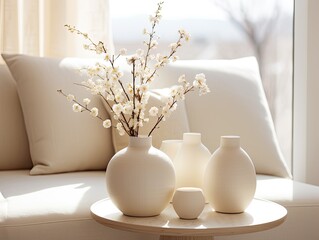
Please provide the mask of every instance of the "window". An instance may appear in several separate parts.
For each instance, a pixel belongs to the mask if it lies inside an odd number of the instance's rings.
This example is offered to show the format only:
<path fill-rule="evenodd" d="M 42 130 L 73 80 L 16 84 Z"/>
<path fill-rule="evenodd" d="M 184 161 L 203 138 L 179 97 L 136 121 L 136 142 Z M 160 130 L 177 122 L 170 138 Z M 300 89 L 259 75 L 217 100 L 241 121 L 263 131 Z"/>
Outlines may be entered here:
<path fill-rule="evenodd" d="M 160 35 L 160 47 L 167 48 L 170 43 L 175 41 L 177 36 L 176 30 L 183 27 L 192 35 L 191 43 L 186 47 L 180 49 L 178 56 L 182 59 L 230 59 L 254 55 L 258 60 L 264 88 L 271 112 L 282 151 L 289 167 L 291 167 L 292 115 L 292 80 L 293 24 L 293 0 L 285 0 L 279 1 L 273 0 L 265 1 L 243 0 L 199 0 L 193 1 L 171 0 L 165 2 L 163 9 L 163 18 L 158 29 L 158 35 Z M 115 48 L 119 49 L 123 47 L 127 48 L 129 53 L 141 47 L 141 43 L 144 39 L 142 33 L 143 28 L 148 25 L 148 15 L 154 12 L 155 7 L 155 1 L 139 0 L 132 1 L 126 0 L 111 0 L 112 24 Z"/>

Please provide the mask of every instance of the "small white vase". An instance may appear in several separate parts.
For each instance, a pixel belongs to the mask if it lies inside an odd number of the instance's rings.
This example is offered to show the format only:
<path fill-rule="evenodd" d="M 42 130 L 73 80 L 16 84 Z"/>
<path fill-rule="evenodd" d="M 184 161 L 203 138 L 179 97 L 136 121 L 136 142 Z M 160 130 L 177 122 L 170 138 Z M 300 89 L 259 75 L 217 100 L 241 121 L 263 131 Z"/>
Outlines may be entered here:
<path fill-rule="evenodd" d="M 130 137 L 129 145 L 115 154 L 109 163 L 106 172 L 106 182 L 108 193 L 111 199 L 123 214 L 130 216 L 145 217 L 159 215 L 167 205 L 172 197 L 175 187 L 175 174 L 174 167 L 171 160 L 166 154 L 152 146 L 152 137 Z"/>
<path fill-rule="evenodd" d="M 195 219 L 199 217 L 203 210 L 205 205 L 205 200 L 203 194 L 202 189 L 198 188 L 185 187 L 176 189 L 174 196 L 172 201 L 173 207 L 178 216 L 183 219 Z"/>
<path fill-rule="evenodd" d="M 256 175 L 254 166 L 249 156 L 240 146 L 240 136 L 222 136 L 220 146 L 212 155 L 207 165 L 204 177 L 204 193 L 206 198 L 214 210 L 218 212 L 229 213 L 239 213 L 244 211 L 248 206 L 254 197 L 256 186 Z"/>
<path fill-rule="evenodd" d="M 185 187 L 192 187 L 203 188 L 203 176 L 206 165 L 211 155 L 208 149 L 202 144 L 201 139 L 201 133 L 183 133 L 183 141 L 181 147 L 176 156 L 173 162 L 175 167 L 176 175 L 176 188 Z"/>
<path fill-rule="evenodd" d="M 182 144 L 182 140 L 163 140 L 160 147 L 160 150 L 167 154 L 171 159 L 174 163 L 174 160 L 177 154 L 180 149 Z"/>

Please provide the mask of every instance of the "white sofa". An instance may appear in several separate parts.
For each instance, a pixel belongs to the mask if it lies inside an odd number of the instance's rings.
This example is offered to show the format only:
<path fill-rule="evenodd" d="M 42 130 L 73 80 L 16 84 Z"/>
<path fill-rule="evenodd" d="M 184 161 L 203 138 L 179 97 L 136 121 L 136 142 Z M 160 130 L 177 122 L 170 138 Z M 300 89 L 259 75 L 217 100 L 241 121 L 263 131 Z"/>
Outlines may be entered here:
<path fill-rule="evenodd" d="M 0 240 L 39 239 L 97 240 L 104 239 L 117 240 L 150 239 L 158 239 L 158 236 L 115 230 L 96 223 L 90 215 L 90 205 L 96 201 L 108 197 L 105 186 L 105 170 L 108 161 L 117 147 L 125 145 L 125 138 L 120 138 L 109 130 L 102 129 L 99 123 L 86 116 L 73 113 L 68 102 L 55 91 L 60 87 L 80 95 L 82 90 L 71 84 L 80 78 L 71 69 L 82 64 L 83 60 L 54 60 L 18 55 L 3 55 L 10 69 L 4 65 L 0 66 Z M 165 87 L 183 73 L 192 78 L 196 72 L 205 72 L 212 93 L 201 98 L 193 94 L 188 96 L 185 103 L 180 105 L 177 112 L 154 135 L 154 145 L 158 146 L 163 139 L 181 138 L 184 131 L 200 132 L 205 145 L 212 151 L 218 146 L 220 135 L 235 134 L 241 136 L 243 146 L 253 160 L 257 171 L 257 186 L 256 197 L 271 200 L 284 205 L 288 210 L 287 220 L 281 226 L 267 231 L 243 235 L 216 237 L 216 239 L 252 239 L 269 240 L 298 239 L 319 240 L 318 220 L 319 216 L 319 187 L 292 180 L 279 149 L 269 111 L 261 85 L 257 64 L 254 57 L 236 60 L 192 61 L 182 61 L 169 67 L 160 73 L 161 79 L 154 87 Z"/>

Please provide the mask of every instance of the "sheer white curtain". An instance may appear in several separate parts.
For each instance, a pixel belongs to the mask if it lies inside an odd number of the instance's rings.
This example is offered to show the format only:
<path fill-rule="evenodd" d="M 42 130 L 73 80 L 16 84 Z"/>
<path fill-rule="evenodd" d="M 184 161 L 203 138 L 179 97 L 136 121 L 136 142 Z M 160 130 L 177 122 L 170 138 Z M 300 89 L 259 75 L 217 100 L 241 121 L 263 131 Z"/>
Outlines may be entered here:
<path fill-rule="evenodd" d="M 20 53 L 38 56 L 60 57 L 73 56 L 79 57 L 89 56 L 90 53 L 82 48 L 83 40 L 79 35 L 69 33 L 63 25 L 68 24 L 76 27 L 82 31 L 90 34 L 93 39 L 105 42 L 110 50 L 113 50 L 109 9 L 109 0 L 12 0 L 0 0 L 0 52 L 13 53 Z"/>

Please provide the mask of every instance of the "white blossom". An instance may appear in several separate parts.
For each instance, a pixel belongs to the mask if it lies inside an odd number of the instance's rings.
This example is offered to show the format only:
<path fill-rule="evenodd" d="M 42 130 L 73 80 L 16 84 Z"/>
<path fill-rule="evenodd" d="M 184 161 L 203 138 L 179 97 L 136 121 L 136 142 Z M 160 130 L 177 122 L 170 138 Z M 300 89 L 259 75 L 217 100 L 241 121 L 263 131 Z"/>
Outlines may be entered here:
<path fill-rule="evenodd" d="M 88 75 L 92 77 L 96 76 L 98 73 L 100 69 L 94 66 L 93 66 L 87 69 L 87 71 Z"/>
<path fill-rule="evenodd" d="M 190 34 L 185 31 L 184 29 L 180 29 L 179 32 L 182 37 L 185 38 L 186 41 L 189 41 L 190 39 Z"/>
<path fill-rule="evenodd" d="M 111 120 L 109 119 L 107 119 L 103 121 L 103 127 L 106 128 L 110 128 L 111 126 Z"/>
<path fill-rule="evenodd" d="M 116 94 L 114 99 L 116 102 L 120 102 L 119 103 L 124 101 L 124 97 L 122 93 L 118 93 L 119 94 Z"/>
<path fill-rule="evenodd" d="M 159 111 L 157 107 L 151 107 L 149 111 L 150 116 L 157 116 L 158 112 Z"/>
<path fill-rule="evenodd" d="M 142 120 L 141 119 L 138 123 L 139 128 L 140 127 L 144 127 L 142 126 L 144 125 Z"/>
<path fill-rule="evenodd" d="M 120 136 L 123 136 L 125 133 L 125 131 L 121 123 L 117 123 L 116 128 L 117 129 Z"/>
<path fill-rule="evenodd" d="M 141 84 L 143 85 L 139 86 L 139 90 L 141 93 L 145 93 L 149 90 L 149 86 L 146 84 Z"/>
<path fill-rule="evenodd" d="M 110 59 L 110 58 L 109 54 L 106 54 L 104 58 L 105 61 L 109 61 Z"/>
<path fill-rule="evenodd" d="M 110 90 L 113 86 L 112 82 L 107 80 L 107 81 L 104 82 L 104 87 L 106 91 L 110 91 Z"/>
<path fill-rule="evenodd" d="M 67 96 L 67 100 L 71 102 L 74 100 L 75 100 L 75 96 L 71 94 L 68 94 Z"/>
<path fill-rule="evenodd" d="M 127 49 L 126 48 L 122 48 L 121 50 L 120 48 L 120 53 L 121 55 L 125 55 L 127 53 Z"/>
<path fill-rule="evenodd" d="M 120 115 L 123 110 L 123 106 L 120 104 L 114 104 L 112 107 L 113 112 L 117 115 Z"/>
<path fill-rule="evenodd" d="M 167 105 L 162 108 L 162 113 L 165 117 L 166 116 L 170 113 L 170 108 L 168 103 Z"/>
<path fill-rule="evenodd" d="M 84 104 L 89 105 L 91 101 L 89 98 L 84 98 L 83 101 Z"/>
<path fill-rule="evenodd" d="M 196 74 L 195 79 L 195 80 L 203 82 L 206 82 L 206 78 L 204 74 L 202 73 L 198 74 Z"/>
<path fill-rule="evenodd" d="M 145 105 L 143 103 L 139 102 L 138 101 L 135 105 L 135 112 L 138 113 L 140 111 L 145 110 Z"/>
<path fill-rule="evenodd" d="M 181 83 L 185 83 L 186 81 L 185 74 L 181 75 L 178 79 L 178 82 Z"/>
<path fill-rule="evenodd" d="M 172 61 L 175 62 L 180 59 L 179 58 L 178 56 L 173 56 L 173 57 Z"/>
<path fill-rule="evenodd" d="M 149 18 L 149 19 L 152 24 L 156 24 L 160 21 L 161 17 L 161 15 L 155 16 L 150 15 Z"/>
<path fill-rule="evenodd" d="M 170 46 L 171 49 L 176 49 L 178 47 L 177 43 L 171 43 Z"/>
<path fill-rule="evenodd" d="M 195 77 L 195 80 L 193 82 L 193 86 L 196 87 L 200 87 L 200 86 L 205 84 L 206 86 L 206 79 L 204 74 L 203 73 L 199 73 L 201 74 L 197 74 Z"/>
<path fill-rule="evenodd" d="M 157 62 L 155 66 L 158 67 L 162 67 L 166 65 L 169 61 L 167 56 L 162 56 L 161 54 L 157 54 L 156 59 Z"/>
<path fill-rule="evenodd" d="M 133 94 L 133 86 L 130 84 L 128 84 L 127 89 L 128 93 L 132 96 Z"/>
<path fill-rule="evenodd" d="M 171 113 L 172 112 L 176 110 L 177 108 L 177 103 L 174 103 L 170 108 Z"/>
<path fill-rule="evenodd" d="M 94 95 L 98 95 L 101 91 L 100 92 L 100 87 L 96 85 L 97 86 L 92 87 L 90 90 L 91 94 Z"/>
<path fill-rule="evenodd" d="M 134 56 L 129 57 L 126 59 L 128 64 L 131 65 L 132 64 L 138 59 L 136 55 L 132 55 Z"/>
<path fill-rule="evenodd" d="M 108 94 L 106 98 L 106 100 L 110 101 L 114 101 L 114 96 L 110 94 Z"/>
<path fill-rule="evenodd" d="M 97 45 L 95 51 L 96 49 L 96 53 L 99 54 L 103 53 L 104 51 L 104 46 L 103 42 L 100 41 Z"/>
<path fill-rule="evenodd" d="M 206 84 L 202 86 L 199 90 L 199 95 L 201 95 L 199 96 L 204 95 L 210 92 L 210 89 L 209 88 Z"/>
<path fill-rule="evenodd" d="M 131 114 L 133 110 L 133 103 L 130 101 L 128 102 L 124 105 L 123 112 L 125 114 Z"/>
<path fill-rule="evenodd" d="M 141 111 L 140 115 L 140 119 L 144 119 L 145 117 L 145 112 L 143 111 Z"/>
<path fill-rule="evenodd" d="M 75 103 L 74 103 L 72 107 L 73 111 L 76 112 L 81 112 L 82 110 L 82 108 L 79 104 Z"/>
<path fill-rule="evenodd" d="M 152 48 L 156 48 L 158 44 L 159 43 L 155 40 L 152 40 L 150 44 L 151 49 Z"/>
<path fill-rule="evenodd" d="M 94 117 L 97 117 L 98 115 L 98 109 L 95 107 L 93 107 L 90 111 L 90 115 Z"/>
<path fill-rule="evenodd" d="M 185 99 L 185 91 L 183 86 L 180 85 L 178 86 L 173 87 L 172 92 L 172 96 L 174 96 L 176 100 L 180 101 Z"/>
<path fill-rule="evenodd" d="M 149 92 L 145 92 L 142 97 L 141 102 L 142 104 L 147 105 L 150 97 L 150 93 Z"/>

